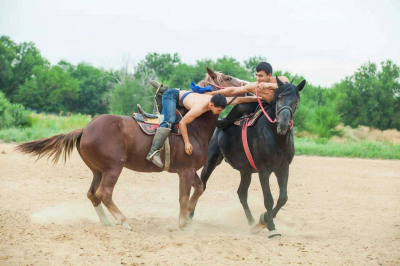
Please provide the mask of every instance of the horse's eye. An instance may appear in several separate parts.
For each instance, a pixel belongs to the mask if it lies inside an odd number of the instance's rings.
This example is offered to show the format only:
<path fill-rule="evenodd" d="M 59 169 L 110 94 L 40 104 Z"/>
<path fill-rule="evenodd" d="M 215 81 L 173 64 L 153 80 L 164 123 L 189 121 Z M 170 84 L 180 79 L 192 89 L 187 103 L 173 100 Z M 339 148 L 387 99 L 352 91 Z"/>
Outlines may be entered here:
<path fill-rule="evenodd" d="M 232 79 L 233 78 L 229 77 L 228 76 L 227 81 L 231 81 Z"/>

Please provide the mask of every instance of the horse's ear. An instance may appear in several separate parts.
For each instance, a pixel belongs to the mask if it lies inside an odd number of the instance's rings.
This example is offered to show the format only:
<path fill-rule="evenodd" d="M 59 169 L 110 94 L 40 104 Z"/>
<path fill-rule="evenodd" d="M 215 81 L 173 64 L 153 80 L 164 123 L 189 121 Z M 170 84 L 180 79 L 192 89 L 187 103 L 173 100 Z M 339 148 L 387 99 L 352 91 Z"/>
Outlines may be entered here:
<path fill-rule="evenodd" d="M 276 78 L 276 79 L 278 87 L 284 84 L 278 77 L 277 75 Z"/>
<path fill-rule="evenodd" d="M 298 90 L 301 91 L 302 91 L 302 90 L 304 87 L 306 83 L 306 80 L 304 80 L 298 85 L 297 86 Z"/>
<path fill-rule="evenodd" d="M 208 66 L 206 68 L 208 74 L 210 74 L 208 75 L 214 79 L 218 77 L 217 76 L 213 70 L 211 70 Z"/>

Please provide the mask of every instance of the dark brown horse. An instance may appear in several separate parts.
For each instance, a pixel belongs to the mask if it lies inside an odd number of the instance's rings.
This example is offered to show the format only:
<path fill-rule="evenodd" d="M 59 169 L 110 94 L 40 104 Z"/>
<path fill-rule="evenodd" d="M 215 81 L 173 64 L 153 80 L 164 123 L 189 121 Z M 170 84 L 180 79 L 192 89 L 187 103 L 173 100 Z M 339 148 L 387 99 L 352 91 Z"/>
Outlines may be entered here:
<path fill-rule="evenodd" d="M 112 225 L 105 213 L 101 203 L 103 203 L 116 220 L 116 223 L 130 229 L 126 218 L 113 201 L 112 196 L 114 188 L 121 172 L 124 167 L 139 172 L 162 172 L 161 168 L 146 160 L 146 155 L 150 149 L 153 137 L 145 134 L 135 120 L 130 117 L 113 115 L 100 115 L 94 119 L 82 129 L 78 129 L 66 134 L 56 135 L 45 139 L 32 141 L 18 145 L 15 149 L 21 152 L 36 155 L 40 158 L 44 156 L 51 157 L 56 164 L 61 155 L 65 161 L 72 151 L 75 144 L 82 159 L 93 172 L 93 180 L 87 195 L 91 201 L 103 225 Z M 193 152 L 190 156 L 185 153 L 182 137 L 174 135 L 170 136 L 171 158 L 170 173 L 177 173 L 179 177 L 179 199 L 180 205 L 179 226 L 182 230 L 188 223 L 188 216 L 192 211 L 203 191 L 203 185 L 196 171 L 205 165 L 207 157 L 208 145 L 214 131 L 218 116 L 209 111 L 197 118 L 187 126 L 190 140 L 193 146 Z M 207 67 L 206 78 L 198 84 L 202 86 L 206 86 L 211 83 L 221 86 L 240 86 L 240 82 L 236 78 L 213 71 Z M 191 185 L 194 189 L 192 197 L 190 197 Z M 164 153 L 162 159 L 164 163 Z"/>

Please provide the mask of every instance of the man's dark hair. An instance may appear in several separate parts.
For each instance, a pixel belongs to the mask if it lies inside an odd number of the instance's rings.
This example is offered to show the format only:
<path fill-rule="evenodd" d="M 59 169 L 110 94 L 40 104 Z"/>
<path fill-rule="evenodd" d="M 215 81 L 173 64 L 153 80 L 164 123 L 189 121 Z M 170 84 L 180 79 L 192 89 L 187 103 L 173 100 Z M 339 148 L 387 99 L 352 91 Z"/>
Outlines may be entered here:
<path fill-rule="evenodd" d="M 263 62 L 259 63 L 256 67 L 256 72 L 262 71 L 263 69 L 267 75 L 272 74 L 272 67 L 269 63 L 265 62 Z"/>
<path fill-rule="evenodd" d="M 213 103 L 215 107 L 220 107 L 224 109 L 227 105 L 227 101 L 225 96 L 219 93 L 214 95 L 213 95 L 211 99 L 211 103 Z"/>

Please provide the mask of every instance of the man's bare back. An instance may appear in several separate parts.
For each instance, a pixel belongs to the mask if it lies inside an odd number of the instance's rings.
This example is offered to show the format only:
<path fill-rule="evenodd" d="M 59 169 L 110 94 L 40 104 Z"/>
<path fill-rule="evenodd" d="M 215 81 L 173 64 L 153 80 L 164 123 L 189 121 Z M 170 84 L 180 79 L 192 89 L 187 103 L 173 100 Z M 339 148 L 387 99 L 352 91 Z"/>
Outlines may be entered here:
<path fill-rule="evenodd" d="M 200 106 L 206 107 L 210 101 L 212 95 L 201 94 L 195 93 L 191 93 L 187 95 L 184 99 L 183 104 L 182 101 L 182 97 L 184 94 L 190 92 L 188 91 L 180 91 L 179 94 L 179 104 L 180 106 L 184 106 L 187 110 L 191 110 L 195 105 Z"/>

